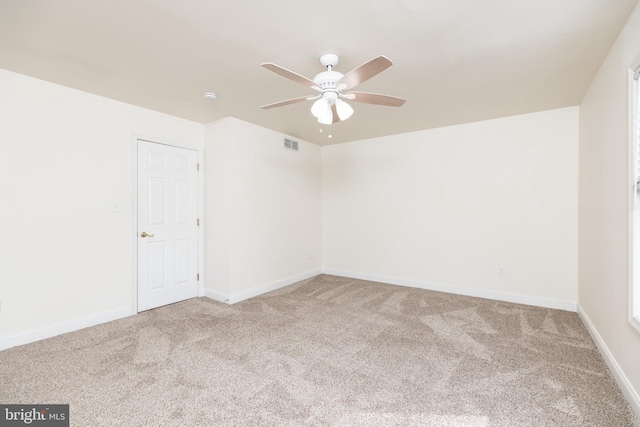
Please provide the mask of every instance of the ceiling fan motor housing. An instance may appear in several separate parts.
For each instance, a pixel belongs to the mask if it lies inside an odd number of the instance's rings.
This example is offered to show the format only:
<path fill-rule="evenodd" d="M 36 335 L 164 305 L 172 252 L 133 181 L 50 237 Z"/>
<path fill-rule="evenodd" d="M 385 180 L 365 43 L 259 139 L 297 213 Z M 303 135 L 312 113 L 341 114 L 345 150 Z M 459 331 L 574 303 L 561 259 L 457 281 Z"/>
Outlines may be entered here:
<path fill-rule="evenodd" d="M 326 90 L 336 89 L 336 83 L 343 77 L 342 73 L 335 71 L 325 71 L 316 75 L 313 80 L 321 89 Z"/>

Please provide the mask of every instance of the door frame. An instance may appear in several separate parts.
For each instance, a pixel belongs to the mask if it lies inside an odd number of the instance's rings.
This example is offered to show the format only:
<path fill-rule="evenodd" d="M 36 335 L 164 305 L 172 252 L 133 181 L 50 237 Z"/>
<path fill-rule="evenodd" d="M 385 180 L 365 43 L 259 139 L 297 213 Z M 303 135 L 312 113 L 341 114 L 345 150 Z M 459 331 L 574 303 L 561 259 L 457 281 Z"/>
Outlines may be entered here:
<path fill-rule="evenodd" d="M 197 176 L 197 214 L 200 221 L 200 225 L 197 232 L 197 259 L 199 279 L 197 286 L 197 296 L 200 297 L 204 296 L 204 282 L 205 278 L 204 271 L 204 180 L 203 147 L 185 143 L 181 143 L 156 137 L 151 137 L 133 133 L 131 140 L 131 213 L 131 228 L 130 232 L 132 253 L 131 254 L 131 314 L 138 314 L 138 234 L 138 187 L 137 183 L 138 175 L 138 141 L 141 140 L 152 143 L 193 150 L 197 152 L 197 156 L 199 167 L 199 172 Z"/>

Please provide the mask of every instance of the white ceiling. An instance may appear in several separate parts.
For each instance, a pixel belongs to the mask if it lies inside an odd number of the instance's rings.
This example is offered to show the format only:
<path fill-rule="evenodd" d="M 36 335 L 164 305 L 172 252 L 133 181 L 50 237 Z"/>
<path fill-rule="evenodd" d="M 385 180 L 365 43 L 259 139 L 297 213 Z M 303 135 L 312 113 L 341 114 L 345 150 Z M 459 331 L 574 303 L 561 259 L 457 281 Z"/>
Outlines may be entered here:
<path fill-rule="evenodd" d="M 0 0 L 0 67 L 17 72 L 147 108 L 204 123 L 231 116 L 318 144 L 335 143 L 563 107 L 577 105 L 637 0 L 325 0 L 319 3 L 300 0 Z M 262 105 L 312 93 L 307 88 L 260 67 L 261 62 L 273 62 L 310 78 L 323 70 L 317 57 L 326 51 L 340 54 L 340 62 L 335 69 L 344 73 L 381 54 L 395 62 L 391 68 L 359 86 L 357 90 L 387 94 L 408 99 L 400 108 L 352 103 L 356 113 L 348 120 L 319 132 L 320 126 L 310 114 L 310 101 L 270 110 L 258 109 Z M 217 91 L 219 98 L 213 102 L 203 99 L 204 91 Z"/>

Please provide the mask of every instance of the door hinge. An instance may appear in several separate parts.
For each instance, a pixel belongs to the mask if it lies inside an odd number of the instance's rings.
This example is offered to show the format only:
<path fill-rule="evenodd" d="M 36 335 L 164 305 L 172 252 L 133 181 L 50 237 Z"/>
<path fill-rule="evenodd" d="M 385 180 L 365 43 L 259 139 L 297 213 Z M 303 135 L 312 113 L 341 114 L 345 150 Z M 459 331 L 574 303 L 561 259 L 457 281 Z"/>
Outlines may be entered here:
<path fill-rule="evenodd" d="M 201 225 L 200 224 L 200 220 L 201 219 L 197 218 L 197 226 Z"/>
<path fill-rule="evenodd" d="M 197 165 L 197 171 L 199 171 L 200 167 L 198 162 Z"/>
<path fill-rule="evenodd" d="M 198 272 L 197 277 L 197 281 L 201 280 L 200 279 L 200 275 Z"/>

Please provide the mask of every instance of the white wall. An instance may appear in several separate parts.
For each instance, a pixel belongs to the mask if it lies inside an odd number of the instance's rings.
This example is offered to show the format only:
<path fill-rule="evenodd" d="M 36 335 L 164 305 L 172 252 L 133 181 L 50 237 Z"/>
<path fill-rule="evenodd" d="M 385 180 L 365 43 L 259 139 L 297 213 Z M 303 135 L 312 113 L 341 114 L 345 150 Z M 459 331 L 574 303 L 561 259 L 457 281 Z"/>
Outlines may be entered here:
<path fill-rule="evenodd" d="M 257 292 L 276 287 L 319 272 L 321 265 L 321 214 L 321 147 L 299 140 L 299 152 L 283 149 L 283 135 L 261 127 L 231 118 L 205 126 L 205 146 L 207 168 L 206 179 L 207 190 L 206 201 L 207 282 L 205 288 L 221 297 L 228 296 L 233 301 L 247 297 Z"/>
<path fill-rule="evenodd" d="M 77 320 L 126 313 L 131 313 L 131 259 L 132 223 L 131 219 L 132 137 L 135 133 L 199 147 L 203 146 L 203 129 L 202 125 L 6 71 L 0 69 L 0 339 Z M 113 201 L 120 204 L 120 213 L 111 213 Z"/>
<path fill-rule="evenodd" d="M 628 92 L 629 66 L 640 54 L 640 6 L 637 6 L 584 97 L 580 107 L 580 128 L 579 163 L 580 171 L 579 216 L 579 302 L 584 317 L 595 331 L 594 336 L 610 359 L 610 364 L 639 415 L 640 410 L 640 334 L 628 324 L 629 295 L 629 239 L 628 214 L 631 208 L 629 204 L 629 125 Z"/>
<path fill-rule="evenodd" d="M 231 250 L 232 202 L 231 197 L 233 188 L 232 163 L 232 120 L 222 120 L 205 125 L 204 136 L 206 148 L 205 153 L 205 218 L 204 222 L 205 232 L 206 257 L 205 266 L 205 291 L 218 293 L 218 300 L 226 300 L 231 292 L 231 263 Z"/>
<path fill-rule="evenodd" d="M 329 146 L 323 149 L 323 264 L 327 271 L 354 276 L 365 276 L 397 283 L 409 282 L 421 286 L 509 300 L 515 295 L 533 298 L 517 300 L 575 310 L 577 296 L 577 176 L 578 107 L 557 110 Z M 505 268 L 505 277 L 498 277 L 498 267 Z"/>

